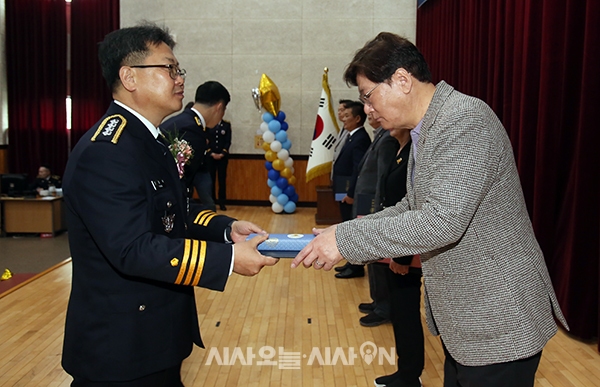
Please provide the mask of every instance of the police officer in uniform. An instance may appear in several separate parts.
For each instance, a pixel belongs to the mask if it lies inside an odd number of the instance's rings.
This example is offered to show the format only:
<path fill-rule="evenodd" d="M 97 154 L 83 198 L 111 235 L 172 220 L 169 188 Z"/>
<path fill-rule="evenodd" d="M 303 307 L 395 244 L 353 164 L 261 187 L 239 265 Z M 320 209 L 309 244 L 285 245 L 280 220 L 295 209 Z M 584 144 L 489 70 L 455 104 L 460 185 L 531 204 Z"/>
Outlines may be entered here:
<path fill-rule="evenodd" d="M 230 95 L 227 89 L 220 83 L 216 81 L 208 81 L 197 87 L 193 105 L 179 114 L 168 119 L 159 126 L 169 137 L 177 136 L 187 141 L 194 150 L 194 157 L 190 160 L 190 164 L 185 166 L 184 180 L 188 189 L 188 194 L 191 198 L 194 187 L 202 203 L 212 210 L 216 211 L 214 199 L 214 183 L 211 179 L 211 167 L 214 156 L 211 156 L 211 145 L 210 134 L 207 128 L 216 127 L 222 119 L 227 105 L 230 101 Z"/>
<path fill-rule="evenodd" d="M 182 108 L 185 74 L 173 53 L 174 42 L 167 31 L 150 23 L 115 31 L 107 35 L 99 47 L 99 55 L 104 77 L 112 91 L 114 100 L 106 113 L 79 141 L 70 156 L 63 181 L 73 271 L 71 292 L 66 317 L 62 365 L 73 378 L 72 386 L 166 387 L 183 386 L 180 375 L 181 362 L 191 353 L 193 344 L 202 347 L 193 286 L 222 291 L 232 271 L 244 275 L 255 275 L 266 265 L 273 265 L 278 260 L 260 255 L 255 247 L 267 236 L 245 240 L 250 233 L 261 233 L 261 228 L 249 222 L 235 220 L 188 202 L 174 159 L 157 127 L 166 116 Z"/>
<path fill-rule="evenodd" d="M 213 190 L 212 194 L 215 201 L 218 201 L 220 210 L 226 211 L 226 177 L 229 154 L 229 148 L 231 144 L 231 122 L 222 119 L 219 124 L 209 130 L 210 146 L 210 155 L 212 158 L 210 165 Z M 219 186 L 218 195 L 218 199 L 215 195 L 215 185 L 217 177 Z"/>

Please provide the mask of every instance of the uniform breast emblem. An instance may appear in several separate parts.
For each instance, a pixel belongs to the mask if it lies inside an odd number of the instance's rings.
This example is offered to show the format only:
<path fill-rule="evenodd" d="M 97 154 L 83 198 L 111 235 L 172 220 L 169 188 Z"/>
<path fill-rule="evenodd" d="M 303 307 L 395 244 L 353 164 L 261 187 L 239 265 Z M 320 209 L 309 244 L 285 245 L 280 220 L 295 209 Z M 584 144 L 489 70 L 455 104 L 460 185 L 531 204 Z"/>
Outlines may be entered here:
<path fill-rule="evenodd" d="M 174 222 L 175 214 L 164 214 L 166 215 L 161 218 L 165 231 L 166 232 L 168 233 L 172 231 L 174 226 Z"/>

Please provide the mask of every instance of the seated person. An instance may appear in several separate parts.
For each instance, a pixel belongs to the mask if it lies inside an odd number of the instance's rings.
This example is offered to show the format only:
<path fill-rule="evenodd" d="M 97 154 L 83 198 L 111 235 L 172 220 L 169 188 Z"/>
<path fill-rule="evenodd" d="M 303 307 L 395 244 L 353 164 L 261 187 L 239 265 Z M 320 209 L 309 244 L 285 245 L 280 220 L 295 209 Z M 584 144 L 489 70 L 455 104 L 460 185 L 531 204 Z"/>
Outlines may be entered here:
<path fill-rule="evenodd" d="M 50 168 L 46 165 L 41 165 L 38 170 L 38 174 L 34 182 L 30 186 L 30 190 L 36 190 L 38 193 L 43 190 L 48 190 L 50 186 L 54 186 L 56 188 L 61 188 L 61 181 L 60 176 L 52 175 Z"/>

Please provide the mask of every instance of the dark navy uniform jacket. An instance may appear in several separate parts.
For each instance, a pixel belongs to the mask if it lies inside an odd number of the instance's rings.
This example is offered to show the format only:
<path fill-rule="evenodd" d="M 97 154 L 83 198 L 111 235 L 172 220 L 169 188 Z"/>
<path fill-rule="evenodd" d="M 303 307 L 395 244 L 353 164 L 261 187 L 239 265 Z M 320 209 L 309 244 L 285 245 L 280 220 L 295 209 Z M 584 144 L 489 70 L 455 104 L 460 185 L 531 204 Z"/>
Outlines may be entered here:
<path fill-rule="evenodd" d="M 225 229 L 233 219 L 190 204 L 188 215 L 186 199 L 173 157 L 153 136 L 139 119 L 113 102 L 105 116 L 80 139 L 69 159 L 63 181 L 73 272 L 71 293 L 67 312 L 62 364 L 69 374 L 94 381 L 123 380 L 133 379 L 177 365 L 192 352 L 192 343 L 202 346 L 199 329 L 193 285 L 223 291 L 229 275 L 232 257 L 232 245 L 223 243 Z"/>
<path fill-rule="evenodd" d="M 194 157 L 190 160 L 190 164 L 185 166 L 185 170 L 184 179 L 187 187 L 193 189 L 193 181 L 194 175 L 198 172 L 208 172 L 206 165 L 206 154 L 210 153 L 208 137 L 208 133 L 203 126 L 201 121 L 197 114 L 190 108 L 183 111 L 179 114 L 168 119 L 160 125 L 160 129 L 167 137 L 176 135 L 189 143 L 194 151 Z"/>
<path fill-rule="evenodd" d="M 218 154 L 223 154 L 227 157 L 229 154 L 229 148 L 231 145 L 231 140 L 232 136 L 231 129 L 231 122 L 224 120 L 220 120 L 222 121 L 213 128 L 208 129 L 208 135 L 210 142 L 210 152 Z"/>

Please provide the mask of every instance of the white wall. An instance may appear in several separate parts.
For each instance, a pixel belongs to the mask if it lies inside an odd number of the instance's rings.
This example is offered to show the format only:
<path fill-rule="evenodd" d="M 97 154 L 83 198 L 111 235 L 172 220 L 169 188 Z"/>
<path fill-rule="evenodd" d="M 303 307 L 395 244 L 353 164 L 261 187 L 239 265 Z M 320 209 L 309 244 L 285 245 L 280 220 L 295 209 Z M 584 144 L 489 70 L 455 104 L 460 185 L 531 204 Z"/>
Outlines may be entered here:
<path fill-rule="evenodd" d="M 176 38 L 175 54 L 181 65 L 187 72 L 185 103 L 194 99 L 196 86 L 208 80 L 217 80 L 227 87 L 232 96 L 225 118 L 232 122 L 233 138 L 232 153 L 264 153 L 263 149 L 254 149 L 253 138 L 262 121 L 251 97 L 251 89 L 257 87 L 262 73 L 267 74 L 278 87 L 281 95 L 281 110 L 286 113 L 289 126 L 288 134 L 293 145 L 290 153 L 304 155 L 309 153 L 321 90 L 321 81 L 324 67 L 329 67 L 329 80 L 334 102 L 341 98 L 358 99 L 357 88 L 348 88 L 342 80 L 343 71 L 355 52 L 380 31 L 388 31 L 400 34 L 415 42 L 416 26 L 416 0 L 359 0 L 333 1 L 311 0 L 180 0 L 176 2 L 165 0 L 120 0 L 121 27 L 131 26 L 142 20 L 149 20 L 168 27 Z"/>

